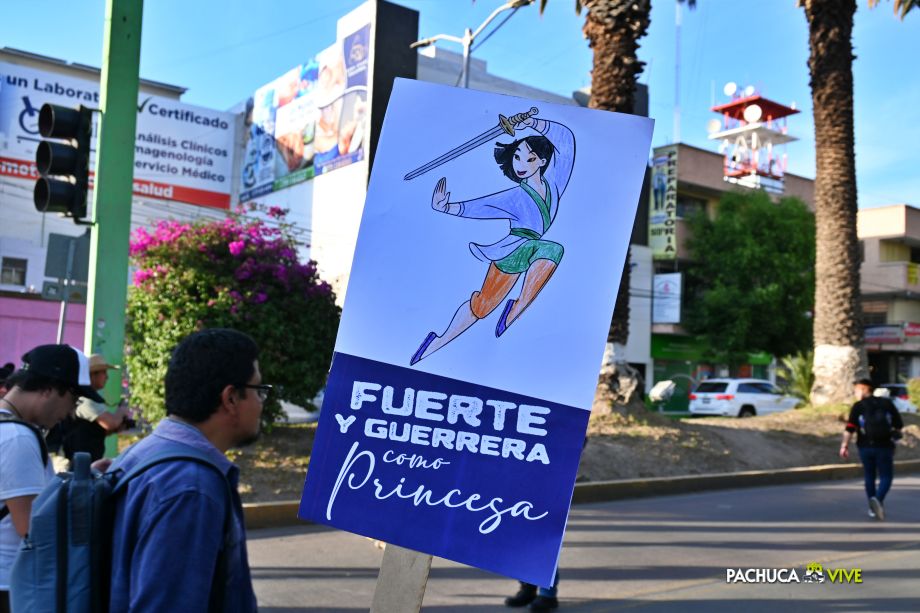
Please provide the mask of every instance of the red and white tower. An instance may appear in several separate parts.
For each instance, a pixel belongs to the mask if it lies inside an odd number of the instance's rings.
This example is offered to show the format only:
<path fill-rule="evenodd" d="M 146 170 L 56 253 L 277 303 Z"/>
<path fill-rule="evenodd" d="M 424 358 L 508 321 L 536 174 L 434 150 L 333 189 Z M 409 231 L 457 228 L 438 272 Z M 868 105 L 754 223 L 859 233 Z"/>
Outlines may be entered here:
<path fill-rule="evenodd" d="M 734 83 L 728 83 L 724 88 L 725 95 L 731 98 L 730 102 L 715 106 L 711 110 L 722 115 L 722 120 L 712 119 L 709 124 L 709 138 L 720 141 L 719 151 L 724 154 L 724 180 L 751 188 L 760 188 L 773 193 L 783 193 L 783 178 L 788 164 L 784 146 L 781 156 L 776 147 L 798 139 L 787 133 L 787 117 L 799 112 L 794 106 L 786 106 L 763 97 L 751 86 L 742 90 Z"/>

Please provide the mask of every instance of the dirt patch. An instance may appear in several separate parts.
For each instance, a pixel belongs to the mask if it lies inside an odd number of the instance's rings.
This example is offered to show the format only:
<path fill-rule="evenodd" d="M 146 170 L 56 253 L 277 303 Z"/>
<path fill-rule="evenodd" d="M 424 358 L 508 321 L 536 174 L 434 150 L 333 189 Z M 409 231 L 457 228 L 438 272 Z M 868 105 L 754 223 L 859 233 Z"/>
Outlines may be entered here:
<path fill-rule="evenodd" d="M 316 424 L 296 424 L 294 425 L 277 425 L 268 433 L 264 433 L 256 443 L 242 449 L 233 449 L 228 452 L 228 457 L 240 467 L 240 482 L 239 491 L 243 502 L 262 502 L 286 500 L 295 500 L 300 498 L 316 430 Z"/>
<path fill-rule="evenodd" d="M 589 423 L 588 438 L 579 469 L 579 480 L 588 481 L 759 470 L 840 463 L 837 453 L 845 418 L 845 408 L 819 409 L 806 408 L 767 416 L 744 419 L 731 418 L 675 419 L 650 412 L 594 414 Z M 232 450 L 229 455 L 241 468 L 240 492 L 244 502 L 263 502 L 299 499 L 315 433 L 316 424 L 278 425 L 253 445 L 241 450 Z M 897 450 L 896 459 L 920 459 L 920 417 L 904 414 L 904 437 Z M 858 461 L 853 445 L 851 460 Z"/>
<path fill-rule="evenodd" d="M 589 424 L 589 442 L 582 457 L 579 473 L 581 480 L 598 481 L 602 480 L 775 469 L 825 464 L 844 463 L 837 455 L 846 417 L 846 408 L 806 408 L 767 416 L 744 419 L 732 418 L 674 419 L 653 413 L 626 415 L 615 413 L 593 415 Z M 904 415 L 904 436 L 897 450 L 897 459 L 920 459 L 920 419 L 915 415 Z M 851 460 L 859 461 L 853 446 Z"/>

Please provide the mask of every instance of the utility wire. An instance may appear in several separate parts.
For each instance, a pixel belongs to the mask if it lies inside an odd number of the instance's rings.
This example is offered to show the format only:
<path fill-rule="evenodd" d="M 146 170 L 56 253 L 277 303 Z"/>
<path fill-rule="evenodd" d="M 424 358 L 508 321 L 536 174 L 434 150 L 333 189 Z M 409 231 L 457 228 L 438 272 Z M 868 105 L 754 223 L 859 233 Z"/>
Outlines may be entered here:
<path fill-rule="evenodd" d="M 471 53 L 477 50 L 515 14 L 521 7 L 517 7 L 512 10 L 506 17 L 478 42 L 471 48 Z"/>

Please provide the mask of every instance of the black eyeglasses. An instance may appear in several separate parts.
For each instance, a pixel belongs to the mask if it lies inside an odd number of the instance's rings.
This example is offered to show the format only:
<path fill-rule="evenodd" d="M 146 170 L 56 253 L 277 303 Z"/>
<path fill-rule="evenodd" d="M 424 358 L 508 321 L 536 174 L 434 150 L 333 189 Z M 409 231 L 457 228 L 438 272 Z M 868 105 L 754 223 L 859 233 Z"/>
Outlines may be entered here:
<path fill-rule="evenodd" d="M 255 389 L 260 401 L 265 402 L 269 396 L 273 389 L 273 385 L 262 384 L 258 385 L 250 384 L 244 384 L 236 386 L 240 388 Z"/>

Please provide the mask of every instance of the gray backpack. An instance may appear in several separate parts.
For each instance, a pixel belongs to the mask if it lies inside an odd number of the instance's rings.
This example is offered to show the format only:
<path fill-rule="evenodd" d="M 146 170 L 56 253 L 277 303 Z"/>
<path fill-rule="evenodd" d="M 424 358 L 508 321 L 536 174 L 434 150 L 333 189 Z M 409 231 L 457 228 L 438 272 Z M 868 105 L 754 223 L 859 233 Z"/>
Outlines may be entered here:
<path fill-rule="evenodd" d="M 227 511 L 224 521 L 224 543 L 211 588 L 209 609 L 214 612 L 223 610 L 223 587 L 226 581 L 226 550 L 230 540 L 233 500 L 230 485 L 226 478 L 207 456 L 186 445 L 177 444 L 147 458 L 126 472 L 115 467 L 104 475 L 90 470 L 91 458 L 87 452 L 75 453 L 73 473 L 58 473 L 33 502 L 29 531 L 18 552 L 10 574 L 10 599 L 13 613 L 100 613 L 108 610 L 111 569 L 111 555 L 115 500 L 131 480 L 155 465 L 173 461 L 193 461 L 211 467 L 221 475 L 227 486 Z"/>

